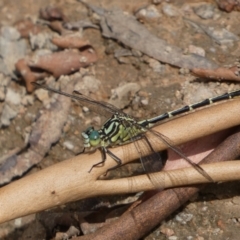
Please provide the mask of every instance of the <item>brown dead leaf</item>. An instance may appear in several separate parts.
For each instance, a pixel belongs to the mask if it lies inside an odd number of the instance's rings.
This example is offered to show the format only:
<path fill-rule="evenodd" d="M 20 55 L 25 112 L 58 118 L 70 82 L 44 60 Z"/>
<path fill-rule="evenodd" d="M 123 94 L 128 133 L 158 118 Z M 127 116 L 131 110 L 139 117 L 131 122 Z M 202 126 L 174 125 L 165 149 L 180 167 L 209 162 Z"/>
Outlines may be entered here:
<path fill-rule="evenodd" d="M 192 69 L 192 73 L 199 77 L 207 78 L 210 79 L 223 80 L 236 81 L 240 81 L 240 71 L 239 66 L 234 66 L 230 68 L 227 68 L 221 67 L 214 69 L 208 69 L 196 68 Z"/>
<path fill-rule="evenodd" d="M 72 35 L 65 35 L 67 36 L 56 37 L 52 38 L 52 43 L 61 48 L 81 48 L 85 46 L 89 46 L 90 44 L 90 42 L 79 37 L 80 36 Z"/>
<path fill-rule="evenodd" d="M 82 67 L 86 67 L 93 63 L 97 61 L 97 57 L 96 53 L 92 48 L 88 48 L 83 51 L 76 50 L 72 50 L 57 52 L 49 54 L 31 57 L 24 59 L 19 60 L 16 64 L 16 69 L 19 71 L 26 83 L 27 89 L 28 92 L 32 92 L 34 88 L 31 82 L 35 82 L 37 79 L 42 78 L 48 74 L 48 73 L 52 73 L 55 78 L 59 77 L 62 75 L 67 75 L 74 72 L 78 71 Z"/>
<path fill-rule="evenodd" d="M 32 68 L 36 68 L 44 70 L 53 74 L 54 77 L 59 77 L 62 75 L 67 75 L 71 73 L 75 72 L 81 68 L 82 67 L 86 67 L 95 62 L 96 62 L 97 58 L 96 52 L 91 48 L 89 48 L 81 52 L 77 50 L 71 50 L 63 51 L 45 55 L 40 56 L 36 59 L 30 59 L 27 61 L 28 65 Z"/>

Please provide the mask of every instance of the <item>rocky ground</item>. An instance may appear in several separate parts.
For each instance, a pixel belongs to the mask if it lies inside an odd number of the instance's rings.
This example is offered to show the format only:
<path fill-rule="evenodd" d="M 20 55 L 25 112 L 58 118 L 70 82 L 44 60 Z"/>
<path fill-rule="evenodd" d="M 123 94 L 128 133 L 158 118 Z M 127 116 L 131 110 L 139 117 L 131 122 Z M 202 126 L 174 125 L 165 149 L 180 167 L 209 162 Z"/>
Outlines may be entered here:
<path fill-rule="evenodd" d="M 42 114 L 42 107 L 49 108 L 50 104 L 57 100 L 42 89 L 35 90 L 29 82 L 38 81 L 63 91 L 75 89 L 97 100 L 106 101 L 138 118 L 145 119 L 200 100 L 238 89 L 239 74 L 239 19 L 239 2 L 217 1 L 132 1 L 89 1 L 87 6 L 77 0 L 67 0 L 33 1 L 29 0 L 11 1 L 2 0 L 0 4 L 1 37 L 0 60 L 0 154 L 0 181 L 2 186 L 27 175 L 69 158 L 81 151 L 83 143 L 80 134 L 90 125 L 101 126 L 104 114 L 94 114 L 88 106 L 81 106 L 75 101 L 64 101 L 61 111 L 56 109 L 52 116 Z M 238 239 L 239 231 L 240 207 L 239 186 L 237 181 L 232 183 L 210 184 L 196 196 L 144 236 L 143 239 L 167 239 L 172 240 L 189 239 Z M 73 203 L 51 211 L 16 219 L 0 225 L 0 239 L 60 239 L 88 233 L 102 224 L 91 224 L 101 216 L 100 207 L 111 207 L 136 200 L 138 196 L 118 196 L 90 199 Z M 81 226 L 82 222 L 67 221 L 69 213 L 94 211 L 98 212 L 88 220 L 82 217 L 89 225 Z M 126 176 L 133 171 L 140 172 L 141 164 L 134 164 L 130 167 L 126 166 L 112 174 L 110 177 Z M 35 156 L 33 161 L 25 161 L 25 152 L 32 150 L 30 146 L 34 146 L 34 152 L 40 153 L 40 157 Z M 58 221 L 62 214 L 67 223 L 61 225 Z M 42 123 L 36 123 L 41 114 Z M 114 11 L 112 15 L 102 9 Z M 207 72 L 218 67 L 219 71 Z M 53 127 L 46 130 L 45 125 Z M 70 225 L 74 225 L 74 229 L 70 229 Z"/>

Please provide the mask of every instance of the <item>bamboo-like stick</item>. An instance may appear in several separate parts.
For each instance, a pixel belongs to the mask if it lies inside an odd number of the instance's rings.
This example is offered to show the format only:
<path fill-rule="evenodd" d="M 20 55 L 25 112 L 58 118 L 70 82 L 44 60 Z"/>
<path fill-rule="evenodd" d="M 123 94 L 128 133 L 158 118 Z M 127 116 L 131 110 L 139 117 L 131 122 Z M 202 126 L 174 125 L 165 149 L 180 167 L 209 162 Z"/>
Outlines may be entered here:
<path fill-rule="evenodd" d="M 108 157 L 103 167 L 94 168 L 91 173 L 88 172 L 92 165 L 102 160 L 99 150 L 92 154 L 83 154 L 73 158 L 54 165 L 36 173 L 29 175 L 6 186 L 0 189 L 0 223 L 26 215 L 37 212 L 57 206 L 73 201 L 99 195 L 115 194 L 148 190 L 155 188 L 145 175 L 136 177 L 114 180 L 97 180 L 99 176 L 103 174 L 110 168 L 116 164 L 114 160 Z M 160 132 L 172 140 L 175 144 L 179 144 L 201 137 L 235 126 L 239 125 L 240 121 L 240 99 L 235 99 L 227 102 L 206 108 L 165 123 L 154 128 L 154 130 Z M 156 173 L 156 177 L 164 181 L 164 187 L 168 187 L 179 186 L 196 183 L 203 183 L 209 181 L 192 168 Z M 229 162 L 219 164 L 202 166 L 215 181 L 226 181 L 239 179 L 239 163 L 230 163 Z M 133 143 L 112 149 L 112 152 L 120 158 L 126 163 L 138 157 L 138 154 Z M 147 136 L 156 147 L 156 141 L 158 141 L 157 150 L 162 150 L 166 148 L 165 144 L 158 140 L 151 134 Z M 129 154 L 125 157 L 126 147 Z"/>

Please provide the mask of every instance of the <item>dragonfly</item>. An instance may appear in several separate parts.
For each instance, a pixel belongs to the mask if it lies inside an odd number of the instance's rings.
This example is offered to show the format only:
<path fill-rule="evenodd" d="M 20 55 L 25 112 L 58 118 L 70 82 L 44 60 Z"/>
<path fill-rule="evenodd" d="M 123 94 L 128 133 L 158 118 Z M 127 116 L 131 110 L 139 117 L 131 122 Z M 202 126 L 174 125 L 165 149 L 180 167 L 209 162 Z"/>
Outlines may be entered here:
<path fill-rule="evenodd" d="M 43 85 L 36 83 L 31 83 L 35 86 L 79 101 L 82 106 L 86 104 L 92 106 L 97 107 L 98 111 L 103 110 L 109 112 L 111 116 L 102 126 L 98 131 L 92 126 L 88 127 L 82 134 L 84 145 L 83 153 L 87 150 L 94 150 L 98 149 L 101 151 L 102 157 L 101 161 L 93 165 L 89 171 L 89 174 L 93 168 L 104 165 L 107 155 L 108 155 L 117 162 L 116 166 L 108 169 L 106 173 L 111 170 L 115 169 L 122 165 L 122 160 L 112 152 L 109 148 L 127 144 L 127 143 L 134 142 L 136 148 L 139 153 L 140 160 L 144 170 L 152 181 L 152 179 L 148 173 L 159 171 L 165 165 L 160 163 L 160 169 L 153 169 L 151 164 L 149 164 L 150 159 L 161 161 L 161 156 L 159 152 L 155 151 L 145 133 L 148 131 L 156 136 L 175 152 L 184 159 L 201 174 L 207 179 L 212 182 L 213 180 L 201 166 L 195 163 L 182 153 L 180 149 L 173 144 L 171 142 L 166 136 L 152 129 L 152 127 L 164 120 L 193 110 L 202 107 L 221 101 L 240 96 L 240 90 L 231 92 L 215 97 L 206 99 L 200 102 L 185 106 L 176 110 L 164 113 L 158 116 L 148 119 L 138 121 L 133 117 L 125 113 L 113 105 L 103 101 L 97 101 L 76 91 L 71 94 Z M 138 149 L 140 147 L 136 142 L 141 139 L 144 140 L 145 144 L 152 154 L 145 156 L 142 150 Z"/>

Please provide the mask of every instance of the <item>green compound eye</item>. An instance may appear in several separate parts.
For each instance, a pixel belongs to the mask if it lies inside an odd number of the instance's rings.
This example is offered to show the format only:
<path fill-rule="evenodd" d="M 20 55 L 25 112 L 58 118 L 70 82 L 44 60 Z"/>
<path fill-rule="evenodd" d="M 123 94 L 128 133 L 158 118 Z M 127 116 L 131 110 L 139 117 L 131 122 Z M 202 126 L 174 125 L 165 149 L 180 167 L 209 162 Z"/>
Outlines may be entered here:
<path fill-rule="evenodd" d="M 100 143 L 101 139 L 100 138 L 99 132 L 95 130 L 92 130 L 90 134 L 89 135 L 90 142 L 91 146 L 95 147 L 96 146 Z"/>

